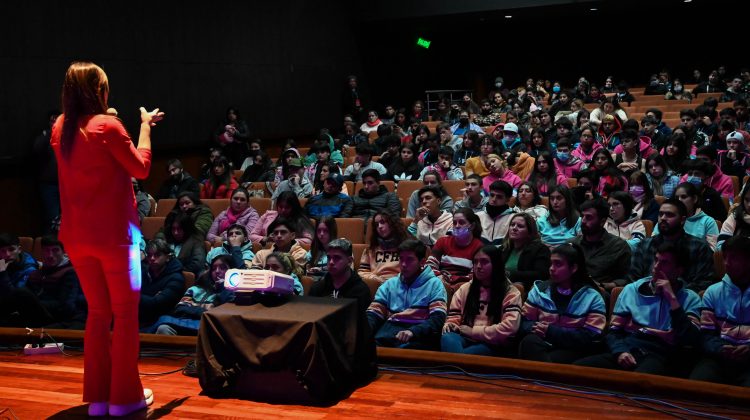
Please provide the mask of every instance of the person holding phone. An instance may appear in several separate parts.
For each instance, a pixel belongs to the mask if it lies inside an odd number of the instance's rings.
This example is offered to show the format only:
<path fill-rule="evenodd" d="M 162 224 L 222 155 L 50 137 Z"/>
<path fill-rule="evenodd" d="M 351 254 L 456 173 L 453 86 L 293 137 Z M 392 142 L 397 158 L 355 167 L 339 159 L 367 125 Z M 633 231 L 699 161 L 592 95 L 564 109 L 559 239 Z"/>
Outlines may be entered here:
<path fill-rule="evenodd" d="M 151 164 L 151 128 L 165 116 L 158 108 L 150 112 L 140 107 L 141 122 L 137 148 L 133 143 L 122 122 L 113 108 L 108 108 L 109 85 L 107 75 L 99 66 L 90 62 L 73 62 L 66 72 L 62 92 L 63 113 L 53 126 L 51 144 L 57 158 L 62 212 L 66 215 L 62 218 L 59 237 L 65 243 L 71 260 L 76 268 L 88 305 L 88 314 L 84 344 L 84 383 L 83 400 L 90 403 L 88 413 L 92 416 L 123 416 L 145 408 L 153 402 L 153 393 L 142 388 L 138 370 L 139 344 L 138 317 L 141 277 L 139 244 L 141 240 L 136 203 L 131 178 L 143 179 L 148 176 Z"/>

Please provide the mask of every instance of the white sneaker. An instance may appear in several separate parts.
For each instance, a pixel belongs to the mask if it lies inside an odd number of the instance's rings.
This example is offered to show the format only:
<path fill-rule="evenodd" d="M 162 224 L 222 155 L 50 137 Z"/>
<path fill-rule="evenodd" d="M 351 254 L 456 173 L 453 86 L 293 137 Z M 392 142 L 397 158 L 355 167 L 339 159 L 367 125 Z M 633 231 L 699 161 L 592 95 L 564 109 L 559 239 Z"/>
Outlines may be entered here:
<path fill-rule="evenodd" d="M 88 416 L 93 417 L 99 417 L 108 415 L 109 406 L 108 402 L 93 402 L 89 404 L 88 411 Z"/>
<path fill-rule="evenodd" d="M 143 409 L 153 404 L 154 398 L 153 391 L 150 389 L 144 389 L 144 399 L 135 403 L 127 404 L 111 404 L 109 407 L 109 415 L 115 417 L 119 417 L 128 415 L 132 413 Z"/>

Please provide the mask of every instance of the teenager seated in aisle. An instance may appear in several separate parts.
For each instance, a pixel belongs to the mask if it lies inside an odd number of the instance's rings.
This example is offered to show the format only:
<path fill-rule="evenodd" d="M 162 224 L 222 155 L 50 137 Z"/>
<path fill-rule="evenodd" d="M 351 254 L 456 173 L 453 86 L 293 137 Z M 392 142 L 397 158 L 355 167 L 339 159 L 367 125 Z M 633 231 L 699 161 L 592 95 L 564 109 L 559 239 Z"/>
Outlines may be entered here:
<path fill-rule="evenodd" d="M 440 210 L 451 212 L 454 206 L 454 202 L 451 196 L 447 193 L 442 185 L 442 180 L 437 172 L 432 171 L 424 174 L 422 181 L 424 186 L 434 186 L 441 190 L 442 198 L 439 206 Z M 420 207 L 419 190 L 415 190 L 410 196 L 407 208 L 406 217 L 415 218 L 417 209 Z"/>
<path fill-rule="evenodd" d="M 210 264 L 217 255 L 228 255 L 232 257 L 234 262 L 232 267 L 237 268 L 246 269 L 250 267 L 254 258 L 253 245 L 249 238 L 246 228 L 242 225 L 238 224 L 233 224 L 227 230 L 227 240 L 220 245 L 211 249 L 206 256 L 206 263 Z"/>
<path fill-rule="evenodd" d="M 723 223 L 721 229 L 718 239 L 718 246 L 720 249 L 723 242 L 734 236 L 750 237 L 750 183 L 746 183 L 743 187 L 737 202 L 727 218 Z"/>
<path fill-rule="evenodd" d="M 726 273 L 721 282 L 711 285 L 703 295 L 701 311 L 701 326 L 703 355 L 690 374 L 691 379 L 750 387 L 750 330 L 742 324 L 750 310 L 750 257 L 750 238 L 743 236 L 734 236 L 726 241 L 721 248 L 726 269 Z"/>
<path fill-rule="evenodd" d="M 351 217 L 360 217 L 365 219 L 365 222 L 379 210 L 386 210 L 394 214 L 401 214 L 401 204 L 395 192 L 389 192 L 385 186 L 380 184 L 381 175 L 376 169 L 369 169 L 362 174 L 362 187 L 353 198 L 353 207 Z"/>
<path fill-rule="evenodd" d="M 196 235 L 202 238 L 205 238 L 213 223 L 214 217 L 209 207 L 202 203 L 198 195 L 192 192 L 186 191 L 179 194 L 176 202 L 173 208 L 165 218 L 165 224 L 161 231 L 166 232 L 172 225 L 167 223 L 168 218 L 174 219 L 179 214 L 185 214 L 189 216 L 193 222 Z"/>
<path fill-rule="evenodd" d="M 632 250 L 646 237 L 646 233 L 645 228 L 638 216 L 633 210 L 635 203 L 631 194 L 622 191 L 618 191 L 611 194 L 607 200 L 610 208 L 609 215 L 605 224 L 605 228 L 607 232 L 626 241 Z"/>
<path fill-rule="evenodd" d="M 311 247 L 305 256 L 306 261 L 305 268 L 305 274 L 312 277 L 314 280 L 318 280 L 327 274 L 328 256 L 328 247 L 330 242 L 334 239 L 338 237 L 338 231 L 335 217 L 323 217 L 318 222 L 315 228 L 315 236 Z"/>
<path fill-rule="evenodd" d="M 268 210 L 264 213 L 250 232 L 249 238 L 252 242 L 264 247 L 272 242 L 272 238 L 267 235 L 268 228 L 273 221 L 280 217 L 290 220 L 295 220 L 297 227 L 295 239 L 301 244 L 307 246 L 311 245 L 314 233 L 314 228 L 308 217 L 306 216 L 296 195 L 291 190 L 280 194 L 274 203 L 275 209 Z"/>
<path fill-rule="evenodd" d="M 573 239 L 571 243 L 580 247 L 585 259 L 587 273 L 599 287 L 608 293 L 615 287 L 627 284 L 626 277 L 630 266 L 631 252 L 630 247 L 625 240 L 606 231 L 605 224 L 610 214 L 610 207 L 606 200 L 600 197 L 585 201 L 579 208 L 581 215 L 581 235 Z"/>
<path fill-rule="evenodd" d="M 477 250 L 483 246 L 481 239 L 481 222 L 475 213 L 469 209 L 458 209 L 453 214 L 453 226 L 451 235 L 440 237 L 432 248 L 430 257 L 427 262 L 441 279 L 447 289 L 453 291 L 469 280 L 472 268 L 472 259 Z"/>
<path fill-rule="evenodd" d="M 418 152 L 418 147 L 412 143 L 408 143 L 400 146 L 399 156 L 395 158 L 387 169 L 386 179 L 397 182 L 403 180 L 415 180 L 420 179 L 420 175 L 424 166 L 417 160 Z"/>
<path fill-rule="evenodd" d="M 473 174 L 468 176 L 464 182 L 465 187 L 461 190 L 464 196 L 462 200 L 455 202 L 453 209 L 454 211 L 461 208 L 468 208 L 475 212 L 482 211 L 489 200 L 488 196 L 483 193 L 482 186 L 482 178 L 476 174 Z"/>
<path fill-rule="evenodd" d="M 307 261 L 306 258 L 307 251 L 296 242 L 296 221 L 289 219 L 278 217 L 268 226 L 267 235 L 270 239 L 273 245 L 270 249 L 262 249 L 257 252 L 254 257 L 251 264 L 251 268 L 262 269 L 266 266 L 266 258 L 273 252 L 289 253 L 299 267 L 304 267 Z"/>
<path fill-rule="evenodd" d="M 203 184 L 200 194 L 201 199 L 219 199 L 230 198 L 233 191 L 239 187 L 239 185 L 232 175 L 232 167 L 227 158 L 220 156 L 213 161 L 212 168 L 208 178 Z"/>
<path fill-rule="evenodd" d="M 701 338 L 699 327 L 700 321 L 701 299 L 697 293 L 687 288 L 682 279 L 691 258 L 687 248 L 675 243 L 663 243 L 657 247 L 651 274 L 625 286 L 618 298 L 612 316 L 609 333 L 606 337 L 608 352 L 577 360 L 575 365 L 624 370 L 645 373 L 687 377 L 695 361 Z"/>
<path fill-rule="evenodd" d="M 183 269 L 182 264 L 174 255 L 168 243 L 162 239 L 154 239 L 146 245 L 146 256 L 141 265 L 141 295 L 138 313 L 140 326 L 143 331 L 148 331 L 159 317 L 169 313 L 181 298 L 185 285 L 185 279 L 182 273 Z"/>
<path fill-rule="evenodd" d="M 367 316 L 370 329 L 378 346 L 420 349 L 438 349 L 441 331 L 445 322 L 447 309 L 445 287 L 429 266 L 425 264 L 427 249 L 420 241 L 409 239 L 398 246 L 401 273 L 389 279 L 378 288 L 373 301 L 367 309 Z"/>
<path fill-rule="evenodd" d="M 283 192 L 288 191 L 292 191 L 300 198 L 309 198 L 312 194 L 313 186 L 312 182 L 308 179 L 303 165 L 301 159 L 293 158 L 288 161 L 288 168 L 287 177 L 279 183 L 276 189 L 274 190 L 271 198 L 274 200 Z"/>
<path fill-rule="evenodd" d="M 230 204 L 228 208 L 220 213 L 214 220 L 207 234 L 206 239 L 210 242 L 217 244 L 226 239 L 226 232 L 229 226 L 236 223 L 245 226 L 247 231 L 252 231 L 259 219 L 258 213 L 249 203 L 250 193 L 245 189 L 240 187 L 234 190 L 231 195 Z"/>
<path fill-rule="evenodd" d="M 409 239 L 413 239 L 397 215 L 381 210 L 376 213 L 372 220 L 370 231 L 372 232 L 369 245 L 363 252 L 357 273 L 364 280 L 372 280 L 382 283 L 399 273 L 398 245 Z"/>
<path fill-rule="evenodd" d="M 697 238 L 704 239 L 709 245 L 712 251 L 716 251 L 717 240 L 719 233 L 718 226 L 715 220 L 702 211 L 700 207 L 700 199 L 697 188 L 691 183 L 684 182 L 678 185 L 675 191 L 674 198 L 682 202 L 685 206 L 687 210 L 687 216 L 683 226 L 685 232 Z M 654 228 L 652 235 L 658 235 L 660 230 L 660 224 L 657 224 Z"/>
<path fill-rule="evenodd" d="M 531 289 L 523 306 L 521 330 L 522 338 L 519 345 L 519 357 L 529 360 L 558 363 L 570 363 L 597 352 L 600 347 L 606 323 L 606 306 L 596 284 L 587 273 L 585 257 L 582 250 L 577 245 L 565 244 L 556 248 L 551 252 L 549 270 L 549 281 L 536 281 Z"/>
<path fill-rule="evenodd" d="M 551 188 L 549 197 L 550 211 L 548 215 L 541 217 L 537 219 L 537 226 L 543 243 L 551 248 L 568 242 L 581 233 L 581 221 L 579 213 L 572 198 L 571 191 L 565 186 L 559 185 Z"/>
<path fill-rule="evenodd" d="M 354 181 L 354 182 L 362 180 L 362 174 L 369 169 L 375 169 L 382 175 L 386 175 L 388 170 L 381 164 L 372 160 L 372 157 L 375 153 L 374 147 L 367 143 L 361 143 L 356 146 L 356 155 L 354 163 L 346 167 L 343 174 L 346 180 Z"/>
<path fill-rule="evenodd" d="M 344 182 L 344 178 L 339 174 L 331 174 L 324 182 L 324 188 L 323 192 L 310 198 L 305 205 L 305 212 L 307 216 L 318 220 L 325 216 L 346 218 L 350 217 L 353 207 L 353 201 L 349 196 L 341 192 Z"/>
<path fill-rule="evenodd" d="M 434 246 L 438 239 L 444 236 L 451 230 L 453 223 L 453 218 L 451 212 L 442 210 L 440 206 L 444 189 L 432 186 L 426 186 L 417 191 L 421 206 L 416 211 L 415 217 L 408 228 L 409 233 L 413 235 L 426 246 Z"/>
<path fill-rule="evenodd" d="M 196 231 L 192 218 L 187 213 L 170 213 L 165 220 L 165 225 L 167 228 L 164 232 L 164 238 L 171 248 L 172 252 L 181 263 L 185 271 L 189 271 L 193 273 L 197 276 L 204 270 L 206 256 L 206 252 L 203 238 Z"/>
<path fill-rule="evenodd" d="M 168 161 L 167 168 L 169 176 L 161 185 L 157 198 L 160 199 L 176 198 L 183 192 L 191 192 L 196 195 L 200 195 L 200 184 L 189 173 L 185 172 L 182 162 L 178 159 L 172 159 Z"/>
<path fill-rule="evenodd" d="M 232 268 L 240 268 L 235 265 L 236 259 L 227 254 L 221 254 L 213 257 L 209 263 L 209 269 L 197 277 L 196 283 L 187 290 L 179 302 L 169 314 L 160 316 L 148 332 L 165 335 L 173 335 L 194 336 L 198 333 L 201 317 L 204 312 L 234 299 L 234 293 L 224 288 L 224 278 L 227 271 Z"/>
<path fill-rule="evenodd" d="M 520 324 L 520 313 L 522 302 L 521 294 L 506 278 L 501 249 L 495 246 L 489 245 L 481 248 L 474 253 L 471 280 L 460 287 L 452 297 L 446 322 L 442 329 L 441 350 L 445 352 L 493 356 L 512 354 L 515 350 L 515 340 Z"/>
<path fill-rule="evenodd" d="M 672 198 L 667 200 L 660 206 L 659 215 L 659 233 L 645 239 L 637 245 L 632 254 L 630 268 L 628 274 L 628 281 L 633 282 L 652 274 L 656 251 L 664 243 L 678 244 L 688 250 L 690 258 L 683 266 L 684 270 L 681 276 L 687 287 L 695 291 L 703 291 L 713 282 L 714 274 L 713 253 L 705 239 L 692 236 L 683 229 L 687 218 L 688 210 L 684 203 L 678 199 Z"/>

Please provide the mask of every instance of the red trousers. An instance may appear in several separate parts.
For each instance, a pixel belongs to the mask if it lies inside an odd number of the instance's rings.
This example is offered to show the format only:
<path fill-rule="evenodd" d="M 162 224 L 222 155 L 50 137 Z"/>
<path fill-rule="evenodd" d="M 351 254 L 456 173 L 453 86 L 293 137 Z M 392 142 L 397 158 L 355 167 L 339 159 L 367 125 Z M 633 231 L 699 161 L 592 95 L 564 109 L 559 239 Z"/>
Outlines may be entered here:
<path fill-rule="evenodd" d="M 112 404 L 129 404 L 143 400 L 143 390 L 138 371 L 139 345 L 138 309 L 141 283 L 140 252 L 138 244 L 114 246 L 108 245 L 66 244 L 66 249 L 77 273 L 88 304 L 88 313 L 84 341 L 84 402 L 108 402 Z"/>

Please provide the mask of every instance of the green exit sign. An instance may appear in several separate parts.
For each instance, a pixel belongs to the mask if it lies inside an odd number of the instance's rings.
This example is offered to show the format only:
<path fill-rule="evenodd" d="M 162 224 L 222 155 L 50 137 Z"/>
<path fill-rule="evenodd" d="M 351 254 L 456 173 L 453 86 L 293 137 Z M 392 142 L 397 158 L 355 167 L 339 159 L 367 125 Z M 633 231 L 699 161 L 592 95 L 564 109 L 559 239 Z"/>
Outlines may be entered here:
<path fill-rule="evenodd" d="M 430 47 L 431 41 L 419 37 L 417 41 L 417 45 L 427 49 Z"/>

